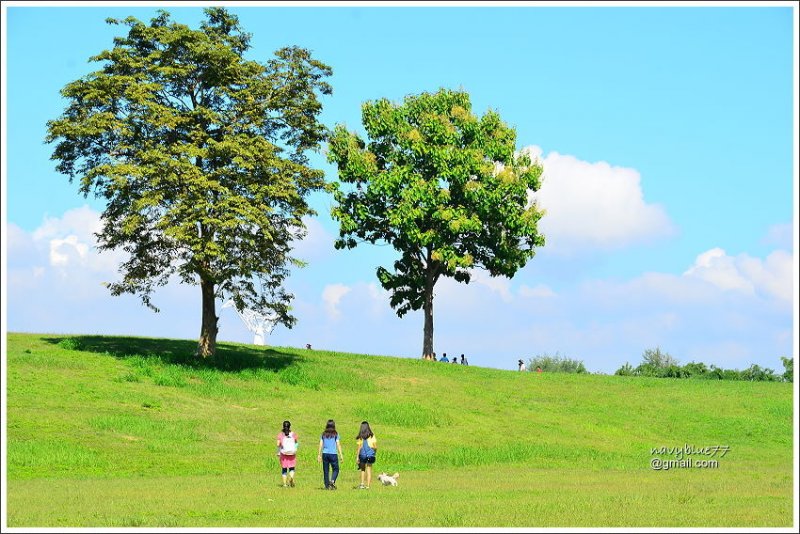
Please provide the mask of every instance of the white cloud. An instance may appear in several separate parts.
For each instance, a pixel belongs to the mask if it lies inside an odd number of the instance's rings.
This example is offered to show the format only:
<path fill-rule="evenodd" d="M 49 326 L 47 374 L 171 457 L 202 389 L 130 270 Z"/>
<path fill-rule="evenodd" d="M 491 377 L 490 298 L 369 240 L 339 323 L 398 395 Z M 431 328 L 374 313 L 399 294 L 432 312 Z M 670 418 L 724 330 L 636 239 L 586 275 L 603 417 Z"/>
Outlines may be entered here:
<path fill-rule="evenodd" d="M 370 309 L 373 315 L 379 315 L 386 312 L 390 307 L 390 294 L 376 283 L 372 282 L 366 285 L 366 289 L 371 301 Z"/>
<path fill-rule="evenodd" d="M 764 259 L 743 255 L 731 258 L 720 249 L 712 249 L 699 255 L 683 275 L 653 272 L 620 281 L 612 278 L 583 281 L 555 292 L 546 284 L 520 284 L 510 300 L 484 286 L 467 287 L 449 284 L 437 310 L 435 339 L 449 347 L 465 346 L 476 353 L 478 363 L 486 358 L 522 356 L 557 352 L 584 360 L 588 368 L 612 372 L 626 361 L 637 364 L 644 349 L 660 346 L 684 363 L 693 359 L 730 368 L 754 363 L 775 367 L 777 356 L 791 350 L 791 339 L 784 334 L 791 328 L 792 256 L 784 251 L 775 251 Z"/>
<path fill-rule="evenodd" d="M 7 265 L 9 269 L 19 266 L 22 267 L 29 267 L 37 263 L 44 261 L 30 233 L 26 232 L 11 222 L 6 227 L 6 232 L 4 237 L 4 241 L 7 247 L 6 251 L 7 257 Z"/>
<path fill-rule="evenodd" d="M 95 233 L 100 232 L 102 225 L 99 213 L 85 205 L 79 208 L 69 210 L 61 217 L 46 217 L 41 226 L 29 235 L 12 224 L 15 246 L 9 250 L 9 254 L 13 254 L 17 251 L 22 252 L 22 248 L 26 246 L 42 251 L 46 251 L 46 263 L 60 270 L 62 278 L 75 274 L 80 277 L 80 273 L 72 273 L 72 270 L 78 268 L 104 274 L 108 278 L 116 278 L 118 265 L 125 260 L 127 254 L 119 250 L 98 252 Z"/>
<path fill-rule="evenodd" d="M 480 269 L 474 269 L 470 271 L 471 279 L 471 283 L 475 283 L 480 284 L 488 288 L 493 292 L 499 295 L 504 302 L 510 302 L 512 298 L 510 287 L 511 287 L 511 282 L 509 278 L 498 276 L 491 276 L 487 271 Z"/>
<path fill-rule="evenodd" d="M 774 251 L 764 260 L 743 254 L 734 257 L 727 255 L 722 248 L 714 248 L 699 255 L 693 266 L 684 272 L 684 276 L 699 278 L 723 290 L 731 290 L 753 295 L 757 293 L 787 303 L 791 303 L 795 282 L 792 273 L 792 255 L 785 251 L 780 250 Z"/>
<path fill-rule="evenodd" d="M 334 235 L 327 231 L 317 218 L 311 217 L 306 217 L 302 220 L 306 227 L 307 231 L 305 238 L 294 243 L 294 248 L 293 252 L 294 256 L 304 261 L 312 262 L 323 259 L 330 255 L 334 252 Z"/>
<path fill-rule="evenodd" d="M 723 249 L 714 248 L 697 256 L 695 264 L 684 272 L 684 276 L 693 276 L 706 281 L 724 290 L 736 290 L 751 294 L 755 293 L 752 282 L 743 276 L 736 267 L 734 258 L 727 255 Z"/>
<path fill-rule="evenodd" d="M 338 319 L 341 315 L 338 306 L 342 298 L 351 291 L 351 287 L 341 284 L 336 284 L 326 285 L 322 293 L 322 298 L 326 311 L 331 319 Z"/>
<path fill-rule="evenodd" d="M 457 354 L 465 353 L 471 364 L 513 369 L 517 358 L 556 352 L 584 361 L 588 369 L 612 372 L 626 361 L 637 364 L 644 349 L 660 346 L 682 362 L 693 360 L 729 367 L 757 364 L 778 369 L 778 356 L 792 353 L 792 254 L 778 250 L 761 259 L 744 254 L 735 257 L 713 248 L 700 254 L 681 274 L 650 272 L 625 280 L 576 280 L 571 286 L 560 283 L 557 295 L 546 276 L 523 268 L 513 280 L 493 278 L 478 270 L 469 286 L 445 279 L 437 283 L 435 306 L 435 351 Z M 117 268 L 97 254 L 91 234 L 99 215 L 77 210 L 46 221 L 36 232 L 26 232 L 11 224 L 7 226 L 8 274 L 8 329 L 12 331 L 140 335 L 193 339 L 199 331 L 199 289 L 172 282 L 154 294 L 154 302 L 163 312 L 156 314 L 142 306 L 136 296 L 111 297 L 102 284 Z M 389 295 L 372 279 L 373 267 L 363 268 L 364 258 L 332 255 L 326 262 L 314 262 L 307 270 L 313 277 L 304 281 L 292 276 L 295 314 L 300 322 L 292 329 L 277 327 L 267 343 L 300 347 L 310 342 L 314 348 L 364 353 L 419 357 L 422 345 L 422 312 L 416 310 L 399 319 L 389 304 Z M 220 311 L 220 339 L 251 343 L 252 337 L 233 311 Z M 337 259 L 347 262 L 357 281 L 344 277 L 345 283 L 330 283 Z M 56 259 L 51 263 L 51 246 Z"/>
<path fill-rule="evenodd" d="M 199 330 L 198 313 L 186 313 L 186 309 L 199 310 L 199 289 L 172 282 L 153 295 L 153 303 L 163 311 L 157 314 L 142 306 L 138 297 L 130 295 L 112 297 L 103 283 L 119 279 L 118 267 L 127 255 L 120 251 L 98 252 L 94 234 L 101 228 L 100 214 L 85 206 L 65 212 L 62 217 L 47 217 L 35 231 L 28 232 L 11 223 L 7 224 L 8 246 L 8 330 L 13 331 L 95 334 L 125 334 L 193 338 Z"/>
<path fill-rule="evenodd" d="M 322 301 L 325 312 L 329 318 L 336 320 L 344 316 L 348 317 L 363 314 L 371 320 L 388 313 L 392 313 L 389 300 L 391 295 L 375 282 L 358 282 L 351 285 L 339 283 L 326 285 L 322 293 Z"/>
<path fill-rule="evenodd" d="M 50 251 L 49 256 L 51 265 L 63 267 L 67 266 L 71 260 L 81 264 L 87 256 L 89 246 L 85 243 L 79 242 L 76 235 L 70 235 L 63 239 L 59 239 L 55 238 L 50 240 Z"/>
<path fill-rule="evenodd" d="M 784 224 L 778 224 L 770 226 L 761 241 L 762 244 L 771 245 L 784 250 L 792 250 L 794 241 L 793 236 L 793 227 L 791 223 Z"/>
<path fill-rule="evenodd" d="M 13 254 L 26 248 L 31 240 L 29 234 L 13 223 L 9 223 L 6 228 L 4 239 L 8 248 L 8 253 Z"/>
<path fill-rule="evenodd" d="M 596 279 L 583 282 L 577 287 L 582 299 L 591 300 L 599 309 L 617 311 L 634 308 L 645 308 L 655 303 L 672 306 L 689 304 L 697 306 L 705 305 L 717 298 L 719 292 L 717 288 L 697 279 L 677 276 L 671 274 L 650 272 L 642 274 L 630 280 L 620 281 L 605 279 Z"/>
<path fill-rule="evenodd" d="M 736 258 L 740 271 L 750 279 L 757 290 L 786 302 L 790 303 L 794 293 L 794 285 L 796 281 L 792 274 L 792 268 L 793 256 L 787 252 L 778 249 L 769 255 L 764 261 L 743 254 Z"/>
<path fill-rule="evenodd" d="M 83 241 L 95 242 L 93 234 L 98 232 L 102 229 L 102 225 L 99 213 L 85 205 L 81 207 L 67 211 L 61 218 L 46 217 L 43 223 L 37 230 L 33 232 L 33 239 L 37 241 L 71 234 L 75 234 Z"/>
<path fill-rule="evenodd" d="M 676 229 L 661 205 L 646 202 L 643 197 L 639 172 L 631 168 L 612 166 L 605 162 L 592 163 L 580 160 L 572 156 L 551 152 L 541 159 L 542 150 L 537 145 L 523 148 L 543 164 L 544 169 L 542 186 L 539 191 L 530 195 L 546 212 L 540 223 L 540 229 L 547 239 L 546 251 L 567 254 L 588 248 L 595 249 L 614 249 L 640 243 L 645 243 L 675 234 Z"/>
<path fill-rule="evenodd" d="M 307 342 L 317 349 L 350 352 L 361 354 L 374 354 L 417 357 L 421 344 L 421 331 L 415 318 L 416 312 L 412 312 L 400 320 L 389 304 L 389 295 L 378 285 L 372 282 L 359 281 L 349 285 L 339 283 L 327 286 L 328 300 L 321 298 L 318 291 L 312 294 L 307 291 L 295 291 L 297 298 L 294 304 L 295 314 L 299 320 L 296 326 L 290 330 L 278 327 L 271 337 L 270 343 L 289 346 L 304 346 Z M 336 301 L 332 314 L 328 303 Z"/>
<path fill-rule="evenodd" d="M 524 284 L 519 287 L 519 295 L 526 298 L 551 298 L 556 296 L 556 293 L 551 288 L 544 284 L 538 284 L 532 288 Z"/>

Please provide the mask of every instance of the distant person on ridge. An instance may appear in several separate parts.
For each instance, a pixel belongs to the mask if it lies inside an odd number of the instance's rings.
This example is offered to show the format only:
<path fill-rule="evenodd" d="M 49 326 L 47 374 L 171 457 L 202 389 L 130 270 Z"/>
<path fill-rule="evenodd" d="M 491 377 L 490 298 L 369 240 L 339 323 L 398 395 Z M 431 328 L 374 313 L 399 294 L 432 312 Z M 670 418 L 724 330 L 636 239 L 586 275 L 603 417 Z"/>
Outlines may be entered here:
<path fill-rule="evenodd" d="M 519 359 L 518 361 L 519 371 L 526 371 L 526 367 L 525 364 L 522 359 Z"/>
<path fill-rule="evenodd" d="M 461 360 L 461 365 L 468 365 L 468 363 L 466 359 L 464 354 L 462 353 L 460 358 Z"/>
<path fill-rule="evenodd" d="M 442 358 L 438 361 L 447 363 L 449 362 L 449 358 L 448 360 L 446 353 L 443 353 Z"/>

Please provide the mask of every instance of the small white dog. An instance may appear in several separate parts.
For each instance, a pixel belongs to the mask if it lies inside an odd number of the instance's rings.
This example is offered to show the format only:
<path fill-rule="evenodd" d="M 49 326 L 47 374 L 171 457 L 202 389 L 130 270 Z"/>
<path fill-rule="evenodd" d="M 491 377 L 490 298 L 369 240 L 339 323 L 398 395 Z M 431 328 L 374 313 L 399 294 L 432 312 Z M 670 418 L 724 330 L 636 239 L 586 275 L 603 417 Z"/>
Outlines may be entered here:
<path fill-rule="evenodd" d="M 399 473 L 394 473 L 391 477 L 385 473 L 381 473 L 376 477 L 381 481 L 383 485 L 387 485 L 396 486 L 398 485 L 397 478 L 399 478 Z"/>

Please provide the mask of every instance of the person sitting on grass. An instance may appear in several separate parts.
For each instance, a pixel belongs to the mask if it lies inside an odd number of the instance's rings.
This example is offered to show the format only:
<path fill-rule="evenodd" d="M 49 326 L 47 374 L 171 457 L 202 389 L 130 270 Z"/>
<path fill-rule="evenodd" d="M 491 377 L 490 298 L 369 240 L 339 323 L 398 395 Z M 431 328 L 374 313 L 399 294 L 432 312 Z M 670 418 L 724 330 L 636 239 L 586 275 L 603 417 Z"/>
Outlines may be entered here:
<path fill-rule="evenodd" d="M 372 467 L 376 461 L 377 441 L 367 421 L 362 421 L 360 429 L 357 438 L 357 461 L 358 467 L 361 472 L 359 489 L 369 489 L 371 483 Z"/>
<path fill-rule="evenodd" d="M 443 353 L 442 358 L 438 361 L 442 362 L 449 363 L 449 359 L 447 357 L 446 353 L 447 352 Z"/>

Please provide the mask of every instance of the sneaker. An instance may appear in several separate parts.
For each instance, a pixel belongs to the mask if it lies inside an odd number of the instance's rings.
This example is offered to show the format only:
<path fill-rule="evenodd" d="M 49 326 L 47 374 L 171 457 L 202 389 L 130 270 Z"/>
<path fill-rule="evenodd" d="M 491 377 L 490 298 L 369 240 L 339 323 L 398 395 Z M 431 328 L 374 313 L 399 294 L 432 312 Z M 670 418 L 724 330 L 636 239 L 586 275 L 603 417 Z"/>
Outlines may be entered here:
<path fill-rule="evenodd" d="M 295 482 L 293 478 L 291 480 L 290 478 L 289 485 L 291 487 L 295 487 Z"/>
<path fill-rule="evenodd" d="M 329 486 L 329 489 L 334 490 L 336 490 L 337 489 L 334 483 L 332 481 Z"/>
<path fill-rule="evenodd" d="M 366 489 L 366 486 L 362 484 L 360 484 L 357 489 Z"/>

